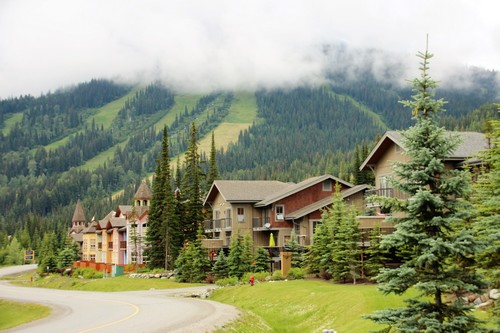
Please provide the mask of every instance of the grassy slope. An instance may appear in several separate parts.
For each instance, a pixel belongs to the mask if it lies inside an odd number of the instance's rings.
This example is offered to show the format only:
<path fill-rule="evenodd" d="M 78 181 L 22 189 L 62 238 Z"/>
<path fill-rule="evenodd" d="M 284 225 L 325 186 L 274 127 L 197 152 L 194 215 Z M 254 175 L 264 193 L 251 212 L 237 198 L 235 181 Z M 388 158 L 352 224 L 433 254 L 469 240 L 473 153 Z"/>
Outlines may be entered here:
<path fill-rule="evenodd" d="M 324 329 L 334 329 L 339 332 L 364 333 L 381 327 L 361 317 L 379 309 L 402 306 L 405 298 L 413 297 L 417 294 L 415 290 L 410 290 L 404 297 L 392 295 L 385 296 L 377 290 L 376 285 L 353 285 L 335 284 L 321 280 L 297 280 L 280 282 L 258 283 L 252 287 L 246 285 L 235 287 L 227 287 L 216 290 L 210 299 L 235 306 L 242 310 L 243 314 L 239 319 L 217 332 L 285 332 L 289 333 L 320 332 Z M 35 279 L 34 283 L 29 282 L 32 273 L 27 273 L 18 277 L 13 281 L 16 285 L 71 290 L 105 291 L 110 292 L 138 290 L 181 288 L 195 286 L 200 284 L 181 284 L 170 280 L 150 279 L 131 279 L 126 276 L 112 278 L 88 280 L 75 277 L 71 278 L 55 274 L 47 277 Z M 475 315 L 486 320 L 492 320 L 486 311 L 474 311 Z"/>
<path fill-rule="evenodd" d="M 257 118 L 257 106 L 255 96 L 253 93 L 247 92 L 240 92 L 234 94 L 234 100 L 230 108 L 229 113 L 224 119 L 216 128 L 214 132 L 216 146 L 218 150 L 222 148 L 226 150 L 230 143 L 235 143 L 238 139 L 239 133 L 244 130 L 249 128 Z M 211 146 L 211 134 L 200 140 L 200 152 L 205 151 L 208 157 Z"/>
<path fill-rule="evenodd" d="M 404 296 L 384 295 L 378 291 L 376 285 L 341 285 L 318 280 L 298 280 L 292 281 L 269 283 L 259 283 L 252 287 L 248 285 L 236 287 L 229 287 L 221 289 L 215 291 L 212 300 L 233 305 L 242 310 L 244 314 L 236 321 L 216 332 L 239 332 L 243 333 L 278 332 L 288 333 L 321 332 L 325 329 L 334 329 L 338 332 L 364 333 L 385 327 L 362 318 L 363 315 L 372 313 L 373 311 L 388 308 L 395 308 L 404 306 L 404 299 L 417 296 L 417 292 L 411 288 Z M 474 313 L 478 318 L 493 321 L 486 311 L 475 311 Z"/>
<path fill-rule="evenodd" d="M 40 305 L 21 302 L 16 302 L 4 300 L 0 299 L 0 330 L 3 330 L 46 317 L 52 312 L 49 307 Z"/>
<path fill-rule="evenodd" d="M 11 115 L 9 118 L 5 119 L 4 124 L 5 125 L 1 128 L 1 132 L 5 135 L 8 135 L 10 132 L 12 128 L 16 123 L 20 123 L 22 120 L 23 114 L 22 112 L 18 112 Z"/>
<path fill-rule="evenodd" d="M 141 88 L 137 87 L 133 89 L 126 95 L 103 106 L 92 111 L 93 115 L 86 120 L 86 123 L 89 128 L 94 118 L 96 126 L 100 126 L 102 125 L 105 129 L 109 128 L 112 124 L 119 111 L 124 105 L 127 99 L 131 98 L 139 89 Z M 71 135 L 65 137 L 62 139 L 45 146 L 45 149 L 50 150 L 55 149 L 67 143 Z"/>
<path fill-rule="evenodd" d="M 388 130 L 390 129 L 388 127 L 382 119 L 380 115 L 370 109 L 365 105 L 359 102 L 350 96 L 346 95 L 337 94 L 330 90 L 330 94 L 333 96 L 337 96 L 338 98 L 342 98 L 353 105 L 357 108 L 369 118 L 371 118 L 374 126 L 377 126 L 383 129 Z"/>
<path fill-rule="evenodd" d="M 40 278 L 35 279 L 31 284 L 30 280 L 30 274 L 22 275 L 12 282 L 16 285 L 21 286 L 67 290 L 75 290 L 92 291 L 107 292 L 130 291 L 156 289 L 166 289 L 185 288 L 195 286 L 199 286 L 202 284 L 196 284 L 180 283 L 166 279 L 131 279 L 126 275 L 110 278 L 88 279 L 83 279 L 76 277 L 59 276 L 59 274 L 55 274 Z"/>

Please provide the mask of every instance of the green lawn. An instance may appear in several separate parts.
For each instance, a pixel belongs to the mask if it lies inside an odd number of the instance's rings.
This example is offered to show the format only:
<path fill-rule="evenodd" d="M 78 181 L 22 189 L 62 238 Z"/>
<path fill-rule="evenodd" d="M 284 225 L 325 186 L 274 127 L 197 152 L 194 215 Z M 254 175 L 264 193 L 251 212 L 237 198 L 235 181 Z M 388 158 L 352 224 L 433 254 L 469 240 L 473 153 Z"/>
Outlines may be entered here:
<path fill-rule="evenodd" d="M 51 313 L 51 309 L 45 306 L 29 303 L 8 301 L 0 299 L 0 330 L 4 330 L 10 328 L 26 323 L 39 319 L 46 317 Z"/>
<path fill-rule="evenodd" d="M 20 276 L 12 282 L 16 285 L 21 286 L 45 288 L 68 290 L 98 291 L 107 292 L 130 291 L 139 290 L 160 289 L 168 289 L 183 288 L 195 286 L 200 286 L 200 284 L 195 284 L 179 283 L 169 279 L 132 279 L 125 275 L 111 278 L 85 279 L 74 277 L 61 276 L 58 274 L 49 275 L 35 279 L 31 284 L 30 279 L 32 273 Z"/>
<path fill-rule="evenodd" d="M 333 329 L 338 332 L 365 333 L 371 330 L 382 329 L 383 327 L 362 318 L 363 314 L 368 314 L 378 309 L 403 306 L 403 298 L 417 295 L 412 289 L 405 297 L 390 295 L 385 297 L 374 285 L 341 285 L 319 280 L 296 280 L 270 283 L 259 283 L 252 287 L 248 285 L 236 287 L 229 287 L 221 289 L 215 291 L 212 300 L 236 306 L 243 311 L 242 318 L 217 332 L 281 332 L 285 333 L 321 332 L 325 329 Z"/>
<path fill-rule="evenodd" d="M 410 290 L 404 297 L 392 295 L 384 296 L 374 284 L 360 285 L 336 284 L 321 280 L 296 280 L 259 283 L 252 287 L 248 285 L 221 288 L 214 291 L 211 300 L 233 305 L 240 309 L 243 314 L 235 321 L 216 332 L 240 332 L 244 333 L 271 332 L 296 333 L 309 332 L 321 332 L 325 329 L 334 329 L 338 332 L 363 333 L 383 328 L 361 317 L 378 309 L 403 306 L 403 299 L 416 296 L 416 291 Z M 15 278 L 13 284 L 26 286 L 70 290 L 105 291 L 109 292 L 138 290 L 182 288 L 201 285 L 180 283 L 171 280 L 149 279 L 133 279 L 123 276 L 113 278 L 87 279 L 64 277 L 55 274 L 35 279 L 33 283 L 29 282 L 32 272 Z M 492 321 L 487 312 L 477 311 L 475 313 L 479 318 Z M 0 302 L 0 314 L 4 311 Z"/>

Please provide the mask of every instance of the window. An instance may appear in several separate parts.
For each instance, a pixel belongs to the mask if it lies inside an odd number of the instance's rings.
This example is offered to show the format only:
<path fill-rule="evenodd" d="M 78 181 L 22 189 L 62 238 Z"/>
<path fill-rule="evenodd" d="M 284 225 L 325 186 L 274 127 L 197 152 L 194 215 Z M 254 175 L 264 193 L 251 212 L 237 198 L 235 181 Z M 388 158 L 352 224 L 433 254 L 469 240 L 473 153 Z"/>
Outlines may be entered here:
<path fill-rule="evenodd" d="M 284 209 L 284 205 L 277 205 L 275 206 L 276 216 L 276 221 L 283 221 L 284 219 L 284 213 L 285 213 Z"/>
<path fill-rule="evenodd" d="M 214 213 L 214 218 L 215 220 L 219 220 L 220 218 L 220 212 L 219 210 L 215 210 Z"/>
<path fill-rule="evenodd" d="M 91 250 L 95 250 L 96 246 L 96 239 L 90 239 L 90 248 Z"/>
<path fill-rule="evenodd" d="M 323 181 L 322 186 L 322 190 L 325 191 L 332 191 L 332 183 L 331 179 L 326 179 L 328 180 Z"/>
<path fill-rule="evenodd" d="M 241 208 L 237 208 L 237 221 L 241 223 L 244 222 L 244 208 L 240 207 Z"/>
<path fill-rule="evenodd" d="M 90 261 L 95 261 L 96 256 L 94 255 L 96 254 L 90 254 Z"/>

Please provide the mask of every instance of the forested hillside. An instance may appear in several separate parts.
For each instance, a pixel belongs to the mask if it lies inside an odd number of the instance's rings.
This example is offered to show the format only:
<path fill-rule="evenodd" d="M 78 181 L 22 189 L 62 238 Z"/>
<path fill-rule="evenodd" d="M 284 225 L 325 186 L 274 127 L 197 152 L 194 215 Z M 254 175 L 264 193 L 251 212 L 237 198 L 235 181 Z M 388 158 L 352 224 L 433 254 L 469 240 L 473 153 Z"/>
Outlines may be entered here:
<path fill-rule="evenodd" d="M 228 117 L 235 102 L 233 92 L 218 92 L 181 98 L 173 91 L 156 82 L 136 88 L 103 80 L 92 80 L 76 86 L 37 97 L 23 96 L 0 101 L 0 208 L 0 248 L 8 235 L 16 234 L 21 242 L 32 242 L 21 246 L 35 246 L 45 232 L 53 231 L 63 235 L 70 222 L 76 200 L 80 198 L 90 214 L 99 218 L 117 205 L 129 202 L 139 182 L 154 171 L 161 148 L 163 124 L 168 127 L 172 159 L 185 151 L 188 143 L 190 125 L 195 122 L 200 139 L 208 135 Z M 257 91 L 253 96 L 257 110 L 253 126 L 239 134 L 234 143 L 217 155 L 221 177 L 236 179 L 277 179 L 285 181 L 299 181 L 307 177 L 327 173 L 355 182 L 363 180 L 356 168 L 378 135 L 389 129 L 398 129 L 407 126 L 412 120 L 397 102 L 411 95 L 411 91 L 378 81 L 372 76 L 368 74 L 354 82 L 338 76 L 322 86 Z M 467 88 L 440 90 L 440 96 L 450 101 L 443 122 L 449 129 L 480 130 L 486 118 L 499 117 L 493 105 L 498 88 L 492 78 L 494 73 L 485 71 Z M 114 193 L 123 190 L 122 197 L 113 197 Z"/>

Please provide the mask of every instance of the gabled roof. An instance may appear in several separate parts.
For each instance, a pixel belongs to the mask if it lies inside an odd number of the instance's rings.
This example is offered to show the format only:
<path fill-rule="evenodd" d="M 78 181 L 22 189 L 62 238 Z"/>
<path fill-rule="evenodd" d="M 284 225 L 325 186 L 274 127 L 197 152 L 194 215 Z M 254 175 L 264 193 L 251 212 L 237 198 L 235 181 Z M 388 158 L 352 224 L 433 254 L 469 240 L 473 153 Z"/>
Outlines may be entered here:
<path fill-rule="evenodd" d="M 88 227 L 83 229 L 82 233 L 86 234 L 87 233 L 95 233 L 96 229 L 96 227 L 98 223 L 97 221 L 93 220 L 89 225 Z"/>
<path fill-rule="evenodd" d="M 486 137 L 483 133 L 473 132 L 450 132 L 446 135 L 458 135 L 461 139 L 460 143 L 453 153 L 446 157 L 444 160 L 449 161 L 463 161 L 470 157 L 474 157 L 476 155 L 482 150 L 488 149 L 488 141 Z M 396 131 L 387 131 L 372 150 L 359 169 L 362 170 L 368 166 L 377 164 L 377 163 L 385 151 L 393 144 L 395 144 L 403 149 L 404 149 L 403 141 L 404 139 L 400 132 Z"/>
<path fill-rule="evenodd" d="M 78 199 L 76 205 L 72 220 L 72 222 L 86 222 L 85 216 L 82 205 L 81 204 L 80 199 Z"/>
<path fill-rule="evenodd" d="M 103 219 L 99 220 L 96 226 L 96 230 L 106 229 L 106 226 L 108 222 L 116 213 L 115 211 L 111 210 Z"/>
<path fill-rule="evenodd" d="M 259 202 L 254 207 L 261 207 L 269 205 L 277 201 L 294 194 L 299 192 L 305 189 L 329 179 L 344 185 L 348 187 L 353 187 L 353 185 L 345 181 L 331 175 L 325 175 L 309 178 L 297 184 L 293 184 L 281 190 L 276 191 Z"/>
<path fill-rule="evenodd" d="M 332 204 L 332 197 L 330 196 L 315 202 L 307 206 L 301 208 L 295 211 L 285 214 L 285 220 L 291 220 L 298 219 L 320 209 Z M 357 185 L 341 192 L 341 198 L 345 199 L 355 194 L 365 190 L 371 186 L 365 184 Z"/>
<path fill-rule="evenodd" d="M 290 186 L 290 183 L 286 183 L 278 181 L 230 180 L 215 180 L 208 193 L 204 202 L 206 204 L 214 201 L 217 193 L 221 194 L 225 201 L 235 203 L 255 203 L 261 201 L 269 195 Z"/>

